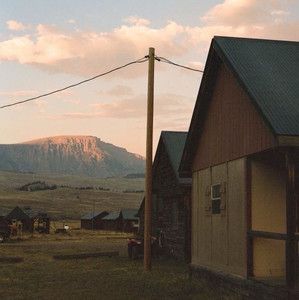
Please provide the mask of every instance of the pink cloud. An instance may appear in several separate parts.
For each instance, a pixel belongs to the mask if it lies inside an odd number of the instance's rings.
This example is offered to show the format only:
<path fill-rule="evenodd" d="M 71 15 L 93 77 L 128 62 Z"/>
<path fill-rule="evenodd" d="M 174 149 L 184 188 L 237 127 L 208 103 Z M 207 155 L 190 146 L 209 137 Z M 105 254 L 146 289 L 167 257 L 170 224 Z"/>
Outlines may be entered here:
<path fill-rule="evenodd" d="M 105 91 L 101 91 L 98 93 L 102 95 L 117 96 L 128 96 L 133 95 L 133 89 L 131 87 L 124 85 L 116 85 L 116 86 L 110 89 L 110 90 Z"/>
<path fill-rule="evenodd" d="M 27 96 L 32 96 L 37 95 L 38 91 L 36 90 L 20 90 L 16 91 L 4 91 L 0 92 L 0 96 L 14 97 Z"/>
<path fill-rule="evenodd" d="M 148 26 L 150 23 L 150 21 L 146 19 L 138 17 L 139 16 L 132 16 L 128 17 L 123 20 L 129 24 L 137 26 Z"/>
<path fill-rule="evenodd" d="M 286 14 L 286 11 L 280 9 L 284 8 L 289 1 L 283 0 L 266 0 L 262 1 L 258 0 L 225 0 L 223 3 L 216 5 L 211 9 L 201 18 L 205 23 L 210 24 L 234 25 L 238 26 L 242 26 L 246 25 L 255 24 L 255 25 L 268 23 L 273 21 L 273 12 L 282 11 Z"/>
<path fill-rule="evenodd" d="M 291 0 L 225 0 L 221 3 L 216 5 L 201 18 L 202 23 L 197 26 L 184 26 L 172 21 L 158 28 L 151 26 L 150 21 L 136 16 L 125 19 L 126 23 L 107 32 L 85 31 L 78 30 L 70 31 L 65 31 L 53 26 L 42 24 L 37 25 L 34 33 L 14 36 L 6 40 L 0 41 L 0 61 L 16 61 L 22 64 L 29 64 L 47 71 L 80 75 L 86 77 L 92 76 L 146 55 L 150 46 L 155 47 L 157 55 L 164 56 L 170 59 L 188 57 L 188 60 L 204 60 L 212 37 L 217 35 L 299 40 L 299 21 L 292 19 Z M 144 63 L 110 75 L 126 78 L 131 78 L 144 75 L 146 67 Z"/>
<path fill-rule="evenodd" d="M 92 112 L 70 112 L 62 115 L 63 118 L 75 119 L 98 118 L 107 118 L 128 119 L 132 118 L 137 119 L 145 118 L 146 114 L 146 95 L 140 95 L 129 98 L 120 100 L 92 104 Z M 192 100 L 184 96 L 173 94 L 162 94 L 155 97 L 155 115 L 157 118 L 161 117 L 168 119 L 187 118 L 191 114 L 194 104 Z"/>
<path fill-rule="evenodd" d="M 225 0 L 221 3 L 216 5 L 205 14 L 201 19 L 203 23 L 201 26 L 187 27 L 186 30 L 189 36 L 189 40 L 193 47 L 196 47 L 205 53 L 208 49 L 211 39 L 216 35 L 232 36 L 258 38 L 292 40 L 299 40 L 299 22 L 291 20 L 291 12 L 290 12 L 292 0 L 267 0 L 263 1 L 257 0 Z"/>
<path fill-rule="evenodd" d="M 22 23 L 14 20 L 10 20 L 6 22 L 8 29 L 14 31 L 22 31 L 26 29 L 28 27 L 26 26 Z"/>
<path fill-rule="evenodd" d="M 34 35 L 30 35 L 16 36 L 4 41 L 0 42 L 0 61 L 16 61 L 22 64 L 30 64 L 40 68 L 49 70 L 55 72 L 60 72 L 86 76 L 94 75 L 110 69 L 114 67 L 132 60 L 143 57 L 147 54 L 149 46 L 156 47 L 158 51 L 165 52 L 171 55 L 178 55 L 183 53 L 185 49 L 185 45 L 177 45 L 176 38 L 183 31 L 183 27 L 173 22 L 170 22 L 160 29 L 154 29 L 149 27 L 136 25 L 124 25 L 115 29 L 110 32 L 89 32 L 83 31 L 65 32 L 55 27 L 41 24 L 36 27 Z M 144 73 L 144 69 L 140 66 L 130 72 L 129 68 L 127 72 L 118 72 L 119 76 L 137 76 Z"/>

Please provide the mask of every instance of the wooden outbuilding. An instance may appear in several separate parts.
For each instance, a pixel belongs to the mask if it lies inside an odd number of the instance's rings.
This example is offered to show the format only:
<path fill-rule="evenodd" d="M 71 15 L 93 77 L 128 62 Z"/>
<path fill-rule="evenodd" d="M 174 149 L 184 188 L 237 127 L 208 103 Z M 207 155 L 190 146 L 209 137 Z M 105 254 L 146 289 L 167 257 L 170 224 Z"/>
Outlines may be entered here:
<path fill-rule="evenodd" d="M 115 212 L 111 212 L 102 219 L 103 224 L 103 228 L 104 230 L 117 231 L 122 231 L 123 225 L 123 220 L 122 213 L 121 211 L 117 211 Z"/>
<path fill-rule="evenodd" d="M 180 178 L 178 171 L 187 135 L 187 132 L 166 131 L 162 131 L 160 136 L 153 164 L 153 193 L 152 216 L 152 235 L 160 239 L 160 243 L 165 254 L 184 260 L 189 261 L 190 257 L 190 206 L 191 178 Z M 141 204 L 138 214 L 140 218 L 140 232 L 142 235 L 144 228 L 144 200 Z"/>
<path fill-rule="evenodd" d="M 109 214 L 107 211 L 99 211 L 97 212 L 90 212 L 81 217 L 81 229 L 95 230 L 99 230 L 104 228 L 103 221 L 102 219 Z"/>
<path fill-rule="evenodd" d="M 9 225 L 9 221 L 5 218 L 7 214 L 5 210 L 4 212 L 1 208 L 0 210 L 0 243 L 4 241 L 6 239 L 10 237 L 11 233 L 11 227 Z"/>
<path fill-rule="evenodd" d="M 271 299 L 281 299 L 296 294 L 299 284 L 299 266 L 298 251 L 299 229 L 299 101 L 299 42 L 222 37 L 214 37 L 211 44 L 180 166 L 180 176 L 192 176 L 192 244 L 191 267 L 194 273 L 216 279 L 221 283 L 236 284 L 247 289 L 247 294 L 257 299 L 264 299 L 260 290 L 267 286 L 267 292 L 263 291 Z M 281 283 L 284 287 L 276 289 Z"/>
<path fill-rule="evenodd" d="M 6 217 L 7 220 L 12 224 L 17 224 L 22 226 L 22 231 L 33 232 L 34 228 L 34 217 L 32 216 L 32 212 L 29 208 L 24 210 L 18 206 L 16 206 Z"/>
<path fill-rule="evenodd" d="M 49 233 L 50 231 L 50 219 L 48 215 L 46 213 L 38 211 L 33 210 L 29 207 L 24 207 L 23 209 L 18 206 L 17 206 L 5 217 L 10 223 L 10 224 L 18 226 L 18 230 L 20 230 L 26 232 L 32 232 L 36 229 L 37 231 L 45 233 Z"/>
<path fill-rule="evenodd" d="M 122 229 L 125 232 L 132 232 L 137 233 L 138 231 L 139 222 L 138 213 L 138 209 L 122 209 L 121 211 L 123 220 Z"/>

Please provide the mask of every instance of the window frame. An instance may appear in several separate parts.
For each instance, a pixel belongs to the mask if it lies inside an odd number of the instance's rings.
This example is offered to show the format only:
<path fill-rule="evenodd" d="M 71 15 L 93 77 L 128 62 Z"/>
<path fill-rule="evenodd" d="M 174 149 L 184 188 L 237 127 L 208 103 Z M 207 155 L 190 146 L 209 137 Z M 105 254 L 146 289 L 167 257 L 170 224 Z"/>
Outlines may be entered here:
<path fill-rule="evenodd" d="M 221 202 L 222 198 L 221 187 L 222 187 L 221 183 L 211 184 L 210 196 L 211 200 L 211 213 L 214 215 L 220 215 L 221 213 Z M 217 195 L 215 195 L 214 190 L 215 192 L 215 187 L 218 187 Z"/>

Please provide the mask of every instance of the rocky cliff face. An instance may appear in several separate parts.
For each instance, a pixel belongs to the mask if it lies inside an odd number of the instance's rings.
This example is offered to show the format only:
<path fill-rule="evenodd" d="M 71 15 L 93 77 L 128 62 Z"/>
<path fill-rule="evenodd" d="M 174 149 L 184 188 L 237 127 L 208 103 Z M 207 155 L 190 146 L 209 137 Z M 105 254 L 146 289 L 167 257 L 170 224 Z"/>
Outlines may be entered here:
<path fill-rule="evenodd" d="M 91 136 L 59 136 L 57 137 L 50 137 L 18 144 L 0 145 L 0 170 L 5 170 L 21 172 L 52 173 L 61 174 L 84 175 L 96 177 L 123 176 L 132 173 L 144 173 L 145 159 L 138 155 L 129 152 L 124 149 L 108 143 L 103 142 L 99 138 Z"/>

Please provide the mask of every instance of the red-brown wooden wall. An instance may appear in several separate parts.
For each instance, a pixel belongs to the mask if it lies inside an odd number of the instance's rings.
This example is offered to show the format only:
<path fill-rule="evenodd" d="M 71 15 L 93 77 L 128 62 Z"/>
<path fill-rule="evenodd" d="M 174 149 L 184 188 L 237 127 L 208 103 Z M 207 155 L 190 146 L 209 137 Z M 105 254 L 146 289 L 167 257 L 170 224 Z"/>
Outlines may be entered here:
<path fill-rule="evenodd" d="M 217 78 L 205 121 L 192 166 L 193 171 L 202 169 L 251 154 L 275 147 L 276 141 L 274 136 L 254 106 L 244 90 L 243 90 L 230 70 L 222 63 L 219 68 Z"/>

